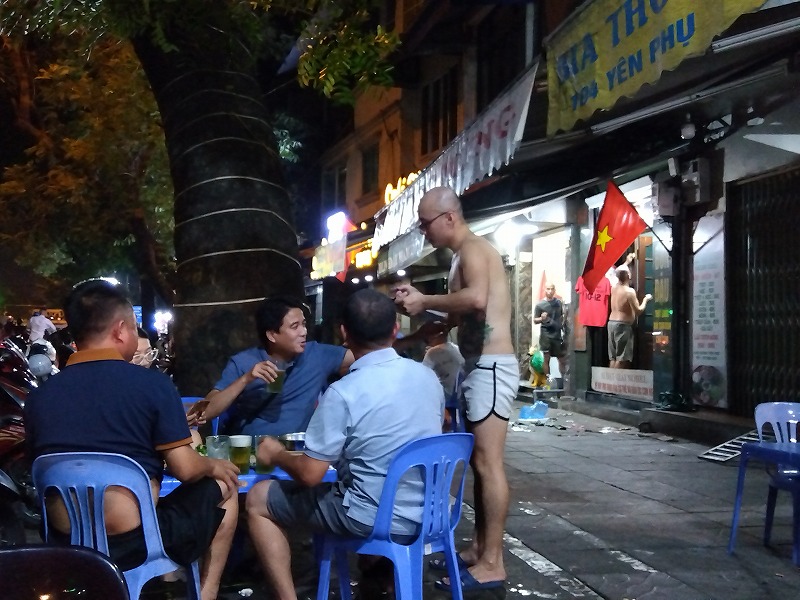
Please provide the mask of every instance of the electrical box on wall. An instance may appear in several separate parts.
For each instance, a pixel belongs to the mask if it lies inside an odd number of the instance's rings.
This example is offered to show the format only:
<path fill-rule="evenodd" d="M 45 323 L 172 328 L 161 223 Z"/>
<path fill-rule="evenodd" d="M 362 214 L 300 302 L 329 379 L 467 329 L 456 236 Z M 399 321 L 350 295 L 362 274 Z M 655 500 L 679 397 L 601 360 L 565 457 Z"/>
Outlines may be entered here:
<path fill-rule="evenodd" d="M 696 205 L 710 203 L 710 174 L 709 161 L 701 157 L 692 160 L 685 164 L 681 174 L 681 188 L 684 201 L 687 205 Z"/>
<path fill-rule="evenodd" d="M 670 217 L 674 217 L 677 213 L 677 190 L 674 184 L 668 180 L 659 181 L 658 176 L 652 185 L 652 196 L 656 202 L 655 208 L 658 215 L 663 218 Z"/>

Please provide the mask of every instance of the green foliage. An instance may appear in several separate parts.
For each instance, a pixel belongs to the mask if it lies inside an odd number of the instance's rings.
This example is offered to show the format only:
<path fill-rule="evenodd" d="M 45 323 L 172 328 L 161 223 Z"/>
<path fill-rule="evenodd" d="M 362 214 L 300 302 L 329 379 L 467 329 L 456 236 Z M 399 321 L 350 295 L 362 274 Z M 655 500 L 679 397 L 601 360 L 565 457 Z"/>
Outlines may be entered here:
<path fill-rule="evenodd" d="M 373 24 L 370 14 L 379 4 L 378 0 L 218 0 L 200 3 L 181 0 L 63 0 L 49 1 L 5 0 L 0 7 L 0 33 L 11 35 L 36 33 L 48 35 L 78 30 L 90 32 L 90 43 L 109 33 L 123 40 L 148 35 L 159 48 L 178 53 L 190 64 L 192 51 L 196 51 L 208 56 L 210 46 L 223 64 L 228 60 L 240 61 L 243 53 L 254 62 L 268 54 L 280 59 L 286 56 L 292 44 L 298 44 L 301 51 L 297 79 L 301 85 L 317 90 L 336 102 L 352 104 L 355 94 L 371 86 L 388 86 L 392 84 L 391 67 L 386 60 L 399 44 L 398 35 Z"/>
<path fill-rule="evenodd" d="M 365 9 L 356 11 L 351 15 L 340 15 L 335 26 L 323 27 L 312 21 L 305 30 L 309 35 L 303 41 L 305 45 L 298 64 L 298 80 L 301 85 L 313 88 L 338 103 L 354 104 L 354 93 L 362 92 L 371 86 L 387 87 L 392 85 L 391 66 L 386 59 L 397 47 L 400 41 L 395 33 L 386 31 L 378 24 L 373 33 L 366 28 L 370 15 Z"/>
<path fill-rule="evenodd" d="M 80 277 L 122 268 L 136 269 L 134 249 L 134 222 L 142 218 L 166 257 L 172 256 L 172 193 L 164 142 L 155 102 L 129 43 L 105 42 L 96 44 L 87 62 L 71 54 L 79 40 L 55 37 L 47 44 L 61 55 L 76 57 L 56 62 L 48 61 L 49 56 L 27 52 L 29 62 L 38 57 L 41 64 L 34 66 L 35 120 L 41 132 L 37 142 L 28 149 L 25 161 L 5 168 L 0 181 L 0 209 L 5 217 L 0 222 L 0 242 L 13 247 L 19 262 L 46 276 Z M 162 268 L 168 272 L 173 267 L 163 263 Z"/>
<path fill-rule="evenodd" d="M 279 154 L 281 159 L 289 163 L 297 163 L 300 159 L 299 152 L 303 147 L 303 143 L 299 140 L 305 133 L 305 127 L 300 121 L 284 113 L 276 113 L 273 119 L 273 130 L 278 146 Z"/>

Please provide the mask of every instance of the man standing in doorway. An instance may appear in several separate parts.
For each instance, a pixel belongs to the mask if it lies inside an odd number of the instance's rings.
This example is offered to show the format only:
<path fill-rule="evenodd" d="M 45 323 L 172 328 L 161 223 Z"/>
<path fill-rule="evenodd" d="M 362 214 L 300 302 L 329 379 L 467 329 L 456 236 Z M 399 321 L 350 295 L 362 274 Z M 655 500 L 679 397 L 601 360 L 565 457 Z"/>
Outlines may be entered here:
<path fill-rule="evenodd" d="M 471 545 L 459 557 L 468 568 L 460 570 L 464 591 L 503 586 L 506 574 L 503 562 L 502 542 L 509 499 L 508 485 L 503 462 L 507 425 L 519 385 L 518 363 L 513 351 L 510 327 L 511 304 L 507 278 L 501 256 L 489 242 L 471 232 L 464 218 L 459 198 L 451 188 L 439 187 L 426 192 L 420 202 L 418 212 L 420 229 L 435 248 L 446 247 L 454 252 L 449 277 L 449 293 L 445 295 L 424 295 L 409 284 L 395 287 L 395 303 L 405 312 L 414 316 L 430 309 L 448 313 L 450 326 L 458 326 L 458 346 L 465 359 L 466 377 L 461 387 L 466 404 L 467 430 L 474 434 L 475 444 L 471 462 L 475 478 L 475 535 Z M 438 586 L 449 590 L 449 582 L 443 580 Z M 438 560 L 431 566 L 442 567 Z"/>
<path fill-rule="evenodd" d="M 557 357 L 561 377 L 566 380 L 567 360 L 566 344 L 563 339 L 563 320 L 564 314 L 562 301 L 555 296 L 555 285 L 548 281 L 545 288 L 545 297 L 534 307 L 534 323 L 540 324 L 539 348 L 542 352 L 544 357 L 543 371 L 545 376 L 549 378 L 550 372 L 550 357 Z"/>
<path fill-rule="evenodd" d="M 633 357 L 633 324 L 638 316 L 643 312 L 648 302 L 653 297 L 647 293 L 640 304 L 635 292 L 630 286 L 630 271 L 626 264 L 616 269 L 616 274 L 618 281 L 612 288 L 610 300 L 611 310 L 607 326 L 608 332 L 608 347 L 610 368 L 630 368 Z"/>

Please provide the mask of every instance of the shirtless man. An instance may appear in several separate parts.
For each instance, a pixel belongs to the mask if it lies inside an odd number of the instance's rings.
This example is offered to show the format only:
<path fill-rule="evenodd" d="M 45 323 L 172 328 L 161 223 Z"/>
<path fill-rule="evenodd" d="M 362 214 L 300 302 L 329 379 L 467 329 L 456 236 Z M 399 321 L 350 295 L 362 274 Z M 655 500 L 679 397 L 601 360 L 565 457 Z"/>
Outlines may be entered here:
<path fill-rule="evenodd" d="M 136 461 L 149 476 L 165 550 L 178 564 L 188 564 L 205 555 L 201 571 L 201 600 L 215 599 L 238 519 L 238 468 L 229 461 L 200 456 L 190 445 L 191 438 L 180 397 L 168 377 L 159 372 L 130 364 L 139 343 L 132 303 L 113 284 L 97 279 L 77 285 L 66 302 L 65 313 L 78 348 L 64 369 L 29 394 L 25 409 L 26 440 L 34 458 L 54 452 L 85 451 L 121 453 Z M 124 572 L 137 566 L 147 558 L 138 504 L 129 490 L 112 486 L 105 494 L 105 519 L 110 557 Z M 46 506 L 51 541 L 69 544 L 69 521 L 61 498 L 49 497 Z M 166 497 L 158 498 L 165 465 L 182 484 Z"/>
<path fill-rule="evenodd" d="M 429 309 L 448 313 L 450 326 L 458 326 L 458 346 L 465 359 L 466 378 L 461 386 L 467 408 L 466 418 L 468 431 L 474 434 L 475 444 L 471 462 L 473 468 L 476 510 L 475 533 L 472 545 L 459 556 L 469 568 L 460 570 L 464 591 L 503 586 L 506 574 L 503 562 L 502 541 L 509 500 L 509 494 L 503 459 L 507 425 L 519 384 L 519 372 L 511 341 L 510 323 L 511 303 L 506 273 L 500 255 L 489 242 L 471 232 L 464 219 L 459 199 L 451 188 L 441 187 L 429 190 L 422 198 L 418 210 L 419 226 L 433 247 L 447 247 L 454 252 L 449 277 L 449 293 L 445 295 L 424 295 L 408 284 L 395 287 L 395 302 L 408 314 L 415 315 Z M 447 580 L 437 583 L 439 588 L 449 589 Z M 434 561 L 433 566 L 441 566 L 440 562 Z"/>
<path fill-rule="evenodd" d="M 619 282 L 613 286 L 610 299 L 611 311 L 607 325 L 608 333 L 608 349 L 611 368 L 630 368 L 633 357 L 633 324 L 638 316 L 643 312 L 648 302 L 653 297 L 647 293 L 641 303 L 638 300 L 635 292 L 630 286 L 630 270 L 625 264 L 615 270 Z"/>

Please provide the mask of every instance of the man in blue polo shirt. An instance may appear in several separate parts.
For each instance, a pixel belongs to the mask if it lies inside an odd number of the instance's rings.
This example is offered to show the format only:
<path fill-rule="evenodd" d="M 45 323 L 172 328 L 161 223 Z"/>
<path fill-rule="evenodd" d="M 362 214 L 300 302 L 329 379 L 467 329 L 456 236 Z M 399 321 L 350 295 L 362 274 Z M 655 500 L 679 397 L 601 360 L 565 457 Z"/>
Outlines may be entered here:
<path fill-rule="evenodd" d="M 206 554 L 200 577 L 202 600 L 216 598 L 238 518 L 238 469 L 229 461 L 200 456 L 190 445 L 191 438 L 180 398 L 169 378 L 162 373 L 130 364 L 138 345 L 137 325 L 131 303 L 117 287 L 103 280 L 92 280 L 76 286 L 65 303 L 66 318 L 79 350 L 70 357 L 66 367 L 29 395 L 25 407 L 26 440 L 33 458 L 50 453 L 79 451 L 120 453 L 136 461 L 149 476 L 165 550 L 178 563 L 186 565 Z M 139 509 L 135 499 L 125 490 L 110 488 L 105 495 L 105 510 L 110 556 L 124 572 L 144 562 L 146 553 Z M 68 544 L 70 525 L 62 503 L 51 497 L 46 508 L 50 534 L 55 540 Z M 159 499 L 160 484 L 164 473 L 164 462 L 172 474 L 183 483 L 169 495 Z"/>
<path fill-rule="evenodd" d="M 268 434 L 277 436 L 288 433 L 305 431 L 320 395 L 332 376 L 346 373 L 353 360 L 352 352 L 342 347 L 306 341 L 307 333 L 306 319 L 303 302 L 289 297 L 268 298 L 260 307 L 256 315 L 256 327 L 261 346 L 249 348 L 233 356 L 224 369 L 221 378 L 207 395 L 208 407 L 199 413 L 196 423 L 202 423 L 226 412 L 224 432 L 254 435 Z M 270 392 L 268 384 L 276 379 L 280 368 L 285 374 L 282 390 L 276 393 Z M 194 422 L 190 413 L 190 425 Z"/>
<path fill-rule="evenodd" d="M 409 441 L 441 433 L 445 396 L 436 375 L 427 367 L 398 355 L 392 347 L 398 329 L 394 304 L 388 297 L 374 290 L 364 289 L 353 294 L 346 303 L 342 320 L 342 333 L 356 360 L 345 377 L 329 386 L 307 428 L 305 454 L 291 454 L 274 438 L 264 438 L 257 450 L 260 461 L 283 467 L 295 481 L 261 481 L 248 494 L 246 502 L 249 530 L 265 572 L 271 580 L 277 598 L 296 598 L 291 572 L 287 530 L 307 529 L 345 536 L 368 536 L 372 530 L 388 467 L 398 450 Z M 415 535 L 421 522 L 422 481 L 408 476 L 399 485 L 393 511 L 392 532 L 401 535 Z M 322 483 L 323 476 L 334 461 L 339 469 L 340 482 Z"/>

